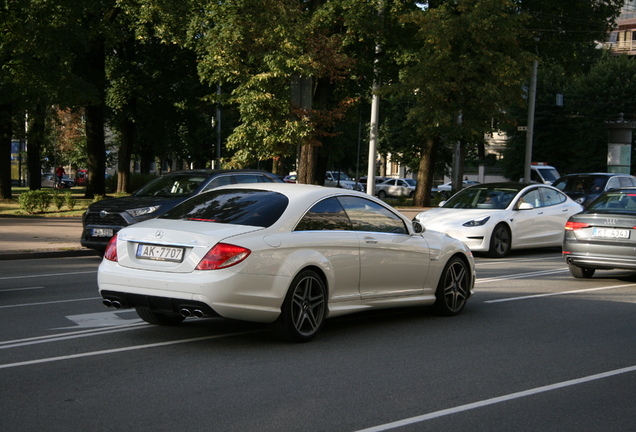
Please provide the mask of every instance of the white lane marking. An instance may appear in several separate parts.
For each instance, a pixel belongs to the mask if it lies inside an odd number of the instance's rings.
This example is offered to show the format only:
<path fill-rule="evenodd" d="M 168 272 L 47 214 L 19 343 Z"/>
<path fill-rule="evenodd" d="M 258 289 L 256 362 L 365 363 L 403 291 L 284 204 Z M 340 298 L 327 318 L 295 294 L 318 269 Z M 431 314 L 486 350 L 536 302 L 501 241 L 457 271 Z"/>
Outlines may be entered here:
<path fill-rule="evenodd" d="M 0 309 L 11 308 L 16 307 L 35 306 L 55 304 L 61 303 L 74 302 L 81 301 L 102 299 L 102 297 L 94 297 L 90 298 L 76 299 L 63 300 L 44 302 L 32 303 L 24 304 L 6 305 L 0 306 Z"/>
<path fill-rule="evenodd" d="M 125 310 L 108 311 L 95 313 L 74 315 L 66 316 L 67 319 L 76 324 L 74 326 L 57 328 L 54 330 L 81 328 L 88 328 L 107 327 L 118 326 L 127 323 L 133 323 L 142 321 L 136 313 L 135 309 L 123 309 Z M 134 314 L 134 318 L 125 318 L 120 315 L 130 314 Z"/>
<path fill-rule="evenodd" d="M 356 431 L 357 432 L 379 432 L 414 424 L 441 417 L 508 401 L 538 394 L 567 387 L 585 383 L 610 377 L 617 375 L 636 371 L 636 366 L 632 366 L 619 369 L 553 384 L 535 388 L 498 397 L 492 398 L 431 413 L 373 427 Z"/>
<path fill-rule="evenodd" d="M 569 270 L 566 268 L 560 268 L 562 269 L 547 270 L 525 273 L 516 274 L 507 276 L 503 276 L 490 278 L 477 279 L 474 283 L 484 283 L 496 281 L 515 279 L 535 277 L 536 276 L 540 276 L 559 273 L 567 272 Z"/>
<path fill-rule="evenodd" d="M 62 276 L 75 275 L 86 274 L 97 273 L 97 269 L 92 271 L 76 272 L 45 274 L 30 275 L 16 276 L 0 277 L 0 280 L 8 280 L 17 279 L 34 278 L 47 277 Z"/>
<path fill-rule="evenodd" d="M 20 342 L 18 343 L 9 344 L 9 342 L 4 342 L 0 345 L 0 349 L 4 349 L 20 347 L 45 343 L 54 342 L 92 336 L 101 336 L 106 334 L 115 333 L 131 330 L 135 330 L 137 328 L 111 328 L 107 329 L 100 329 L 98 333 L 88 334 L 90 333 L 81 334 L 77 333 L 62 335 L 57 335 L 56 337 L 49 339 L 44 339 Z M 139 327 L 150 325 L 144 322 L 132 324 L 130 324 Z"/>
<path fill-rule="evenodd" d="M 560 256 L 556 257 L 550 256 L 538 258 L 529 258 L 507 259 L 502 260 L 500 259 L 476 260 L 475 264 L 479 266 L 491 265 L 495 265 L 499 266 L 499 265 L 508 263 L 531 262 L 543 262 L 547 260 L 558 260 L 562 261 L 564 259 Z"/>
<path fill-rule="evenodd" d="M 483 303 L 495 303 L 511 301 L 522 300 L 554 296 L 573 294 L 580 293 L 613 289 L 624 288 L 636 286 L 636 284 L 627 284 L 625 285 L 620 285 L 605 287 L 601 287 L 585 289 L 568 291 L 557 292 L 553 293 L 548 293 L 525 296 L 507 298 L 485 301 Z"/>
<path fill-rule="evenodd" d="M 2 369 L 54 362 L 59 361 L 75 359 L 94 356 L 104 355 L 151 348 L 174 345 L 207 340 L 238 336 L 248 334 L 256 333 L 266 331 L 264 330 L 253 330 L 250 331 L 231 333 L 220 335 L 208 336 L 186 339 L 149 344 L 126 347 L 104 350 L 61 356 L 28 361 L 4 364 L 0 364 L 0 369 Z"/>
<path fill-rule="evenodd" d="M 141 323 L 127 324 L 107 329 L 99 328 L 100 329 L 82 330 L 72 332 L 27 338 L 5 341 L 0 342 L 0 349 L 2 349 L 6 346 L 21 346 L 21 344 L 29 345 L 32 342 L 45 342 L 61 340 L 61 338 L 76 337 L 99 335 L 108 332 L 113 332 L 121 330 L 133 330 L 143 325 L 150 325 L 143 322 Z"/>
<path fill-rule="evenodd" d="M 43 289 L 46 287 L 42 286 L 37 286 L 33 287 L 16 288 L 8 289 L 4 289 L 0 290 L 0 292 L 18 291 L 29 290 L 39 289 Z"/>

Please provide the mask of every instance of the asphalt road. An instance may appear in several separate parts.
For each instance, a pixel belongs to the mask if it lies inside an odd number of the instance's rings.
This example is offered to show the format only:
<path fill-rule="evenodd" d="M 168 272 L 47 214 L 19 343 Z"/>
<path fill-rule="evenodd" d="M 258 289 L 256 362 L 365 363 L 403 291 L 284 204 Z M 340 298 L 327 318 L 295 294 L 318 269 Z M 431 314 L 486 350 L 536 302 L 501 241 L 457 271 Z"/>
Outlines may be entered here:
<path fill-rule="evenodd" d="M 313 343 L 288 345 L 271 337 L 266 326 L 215 319 L 188 319 L 178 327 L 153 327 L 138 320 L 135 312 L 103 308 L 97 294 L 96 274 L 98 257 L 0 261 L 0 431 L 182 431 L 186 429 L 224 431 L 562 431 L 632 431 L 636 429 L 636 273 L 599 271 L 591 280 L 574 280 L 569 274 L 557 249 L 515 254 L 501 261 L 477 257 L 477 293 L 460 316 L 442 319 L 426 309 L 414 308 L 367 313 L 329 320 Z"/>

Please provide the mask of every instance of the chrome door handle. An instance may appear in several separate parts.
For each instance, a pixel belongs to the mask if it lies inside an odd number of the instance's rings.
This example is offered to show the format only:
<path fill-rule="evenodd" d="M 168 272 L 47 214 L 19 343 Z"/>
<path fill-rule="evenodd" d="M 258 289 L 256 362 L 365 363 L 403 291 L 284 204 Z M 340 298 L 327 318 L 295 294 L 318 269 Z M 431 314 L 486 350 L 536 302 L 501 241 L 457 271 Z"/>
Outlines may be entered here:
<path fill-rule="evenodd" d="M 367 244 L 377 244 L 377 240 L 371 237 L 365 237 L 364 240 Z"/>

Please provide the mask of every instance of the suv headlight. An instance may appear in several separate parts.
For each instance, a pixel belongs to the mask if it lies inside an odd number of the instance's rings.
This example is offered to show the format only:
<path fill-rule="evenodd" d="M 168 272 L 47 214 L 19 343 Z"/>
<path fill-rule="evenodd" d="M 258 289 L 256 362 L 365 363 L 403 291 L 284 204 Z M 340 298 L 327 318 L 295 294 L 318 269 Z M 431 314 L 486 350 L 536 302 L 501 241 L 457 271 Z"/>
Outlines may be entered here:
<path fill-rule="evenodd" d="M 160 206 L 151 206 L 147 207 L 128 210 L 126 210 L 127 213 L 133 217 L 138 217 L 142 216 L 147 215 L 154 212 L 160 208 Z"/>

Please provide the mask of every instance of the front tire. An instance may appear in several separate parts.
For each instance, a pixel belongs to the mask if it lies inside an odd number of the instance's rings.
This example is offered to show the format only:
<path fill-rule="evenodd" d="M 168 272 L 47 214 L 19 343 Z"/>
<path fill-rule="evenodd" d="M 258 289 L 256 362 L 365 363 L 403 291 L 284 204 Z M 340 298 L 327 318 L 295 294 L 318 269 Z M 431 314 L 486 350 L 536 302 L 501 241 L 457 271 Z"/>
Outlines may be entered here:
<path fill-rule="evenodd" d="M 436 301 L 433 306 L 435 311 L 440 315 L 451 316 L 458 315 L 463 309 L 470 294 L 471 275 L 468 266 L 465 261 L 458 257 L 454 257 L 447 263 L 441 276 L 438 285 L 435 295 Z"/>
<path fill-rule="evenodd" d="M 382 190 L 378 192 L 378 198 L 383 199 L 385 199 L 387 196 L 386 192 Z"/>
<path fill-rule="evenodd" d="M 496 258 L 500 258 L 504 257 L 509 254 L 511 247 L 511 234 L 509 228 L 504 224 L 498 224 L 493 230 L 490 241 L 489 254 L 492 257 Z"/>
<path fill-rule="evenodd" d="M 307 342 L 313 339 L 322 327 L 326 315 L 327 297 L 325 285 L 320 275 L 312 270 L 304 270 L 293 279 L 281 309 L 281 316 L 272 324 L 271 329 L 275 336 L 291 342 Z"/>
<path fill-rule="evenodd" d="M 150 324 L 156 325 L 167 326 L 171 326 L 180 324 L 185 318 L 183 316 L 175 314 L 166 314 L 153 311 L 147 308 L 137 307 L 139 308 L 135 308 L 137 313 L 141 319 Z"/>
<path fill-rule="evenodd" d="M 570 272 L 574 278 L 591 278 L 594 274 L 595 272 L 595 268 L 580 267 L 573 265 L 568 265 Z"/>

